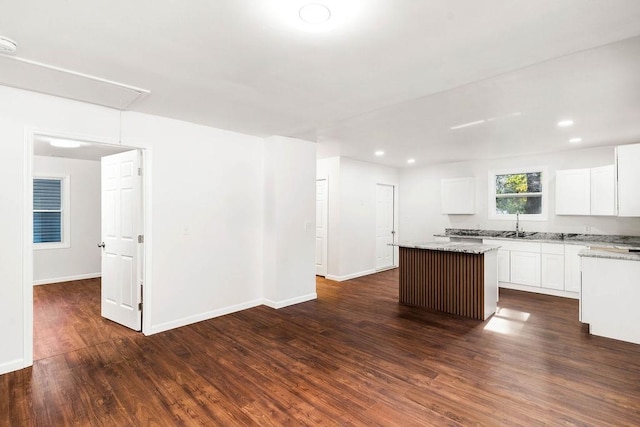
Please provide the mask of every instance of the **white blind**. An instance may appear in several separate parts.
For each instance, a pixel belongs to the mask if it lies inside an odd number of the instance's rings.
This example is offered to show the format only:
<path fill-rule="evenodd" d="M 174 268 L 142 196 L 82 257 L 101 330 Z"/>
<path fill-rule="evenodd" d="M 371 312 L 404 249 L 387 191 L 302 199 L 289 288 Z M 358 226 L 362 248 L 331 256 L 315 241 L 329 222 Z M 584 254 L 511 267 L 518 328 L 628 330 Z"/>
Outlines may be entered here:
<path fill-rule="evenodd" d="M 38 178 L 33 180 L 33 204 L 34 208 L 33 217 L 33 243 L 57 243 L 62 242 L 62 183 L 60 179 L 46 179 Z"/>

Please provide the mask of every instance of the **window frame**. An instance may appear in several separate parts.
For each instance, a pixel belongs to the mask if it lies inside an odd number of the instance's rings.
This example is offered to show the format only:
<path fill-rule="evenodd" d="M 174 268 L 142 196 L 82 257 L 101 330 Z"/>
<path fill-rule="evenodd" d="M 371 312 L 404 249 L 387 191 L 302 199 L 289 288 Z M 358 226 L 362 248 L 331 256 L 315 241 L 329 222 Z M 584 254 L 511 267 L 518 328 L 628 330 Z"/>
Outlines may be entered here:
<path fill-rule="evenodd" d="M 61 242 L 49 242 L 39 243 L 33 242 L 34 238 L 34 232 L 32 228 L 32 238 L 31 238 L 33 249 L 36 250 L 57 249 L 68 248 L 71 246 L 70 229 L 70 214 L 71 210 L 70 191 L 70 175 L 45 174 L 47 175 L 33 175 L 31 184 L 33 189 L 33 180 L 38 179 L 59 180 L 61 184 Z M 32 223 L 35 211 L 33 204 L 33 196 L 31 203 L 32 219 Z"/>
<path fill-rule="evenodd" d="M 523 167 L 521 168 L 515 168 L 496 170 L 490 170 L 488 173 L 488 218 L 491 220 L 516 220 L 516 214 L 498 214 L 496 211 L 496 175 L 523 174 L 540 172 L 541 174 L 541 214 L 519 214 L 520 220 L 533 221 L 548 221 L 548 196 L 549 192 L 548 183 L 548 167 Z M 533 193 L 521 193 L 521 197 L 525 196 Z"/>

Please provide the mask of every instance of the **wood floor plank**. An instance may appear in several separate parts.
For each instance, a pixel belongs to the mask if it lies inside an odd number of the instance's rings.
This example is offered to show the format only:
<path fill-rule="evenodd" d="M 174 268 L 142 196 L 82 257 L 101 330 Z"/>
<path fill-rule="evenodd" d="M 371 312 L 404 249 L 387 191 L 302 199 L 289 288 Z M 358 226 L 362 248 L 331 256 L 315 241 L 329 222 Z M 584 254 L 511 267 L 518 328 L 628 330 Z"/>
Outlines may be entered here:
<path fill-rule="evenodd" d="M 221 425 L 299 426 L 304 425 L 357 426 L 366 425 L 533 426 L 537 425 L 640 426 L 640 346 L 590 335 L 578 321 L 578 301 L 501 289 L 498 313 L 484 323 L 398 304 L 398 271 L 393 270 L 340 283 L 317 278 L 318 299 L 277 310 L 258 307 L 147 337 L 99 317 L 100 283 L 96 279 L 34 288 L 35 360 L 33 368 L 0 376 L 0 426 L 36 426 Z"/>

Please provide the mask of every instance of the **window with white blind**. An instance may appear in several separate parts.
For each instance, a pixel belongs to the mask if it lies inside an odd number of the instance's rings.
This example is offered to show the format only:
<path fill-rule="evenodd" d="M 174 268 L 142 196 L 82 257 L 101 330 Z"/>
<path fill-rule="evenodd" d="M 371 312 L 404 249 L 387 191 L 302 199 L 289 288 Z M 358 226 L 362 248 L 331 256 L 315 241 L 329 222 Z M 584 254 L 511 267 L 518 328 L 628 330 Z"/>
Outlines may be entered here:
<path fill-rule="evenodd" d="M 52 248 L 65 247 L 69 247 L 69 230 L 68 193 L 68 178 L 62 177 L 49 178 L 39 177 L 33 179 L 33 238 L 34 248 L 47 249 Z"/>

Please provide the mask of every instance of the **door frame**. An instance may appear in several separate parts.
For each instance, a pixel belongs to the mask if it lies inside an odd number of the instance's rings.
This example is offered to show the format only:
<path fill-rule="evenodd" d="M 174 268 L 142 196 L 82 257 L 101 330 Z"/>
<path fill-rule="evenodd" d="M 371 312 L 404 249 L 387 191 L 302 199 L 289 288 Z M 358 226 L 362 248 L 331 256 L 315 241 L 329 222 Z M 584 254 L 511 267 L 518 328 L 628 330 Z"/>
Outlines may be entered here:
<path fill-rule="evenodd" d="M 36 136 L 52 137 L 64 139 L 73 139 L 97 144 L 112 145 L 140 150 L 142 159 L 143 177 L 142 184 L 142 211 L 144 242 L 144 247 L 142 260 L 143 294 L 144 308 L 142 312 L 142 334 L 151 335 L 152 279 L 151 267 L 152 263 L 151 205 L 152 181 L 152 150 L 150 146 L 138 141 L 133 141 L 125 145 L 117 138 L 100 137 L 93 135 L 84 135 L 61 131 L 25 127 L 24 143 L 23 208 L 23 271 L 22 276 L 24 312 L 23 325 L 23 368 L 33 365 L 33 228 L 33 152 L 34 140 Z"/>

